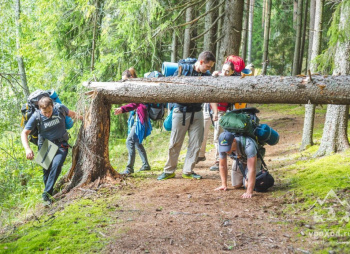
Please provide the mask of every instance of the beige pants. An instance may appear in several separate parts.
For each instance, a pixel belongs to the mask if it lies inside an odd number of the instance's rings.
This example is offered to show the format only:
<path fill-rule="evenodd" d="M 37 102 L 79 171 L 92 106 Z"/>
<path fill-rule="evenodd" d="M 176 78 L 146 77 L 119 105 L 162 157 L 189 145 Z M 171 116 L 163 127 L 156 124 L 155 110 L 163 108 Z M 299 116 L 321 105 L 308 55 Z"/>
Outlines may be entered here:
<path fill-rule="evenodd" d="M 209 131 L 212 124 L 212 122 L 210 116 L 209 111 L 204 110 L 203 112 L 204 118 L 204 128 L 203 141 L 200 149 L 199 156 L 199 157 L 203 157 L 205 156 L 207 140 Z"/>
<path fill-rule="evenodd" d="M 194 113 L 194 117 L 192 125 L 190 121 L 192 113 L 186 113 L 186 117 L 185 126 L 182 125 L 183 117 L 183 113 L 179 111 L 176 107 L 173 112 L 172 123 L 172 128 L 169 147 L 168 159 L 164 168 L 164 173 L 174 173 L 177 167 L 178 159 L 185 136 L 188 131 L 189 140 L 186 157 L 183 168 L 183 174 L 189 174 L 193 172 L 202 142 L 204 129 L 203 126 L 203 113 L 202 111 Z"/>
<path fill-rule="evenodd" d="M 239 167 L 236 168 L 236 161 L 234 160 L 232 165 L 231 180 L 232 186 L 242 186 L 243 184 L 243 175 Z M 257 159 L 256 168 L 256 174 L 260 172 L 262 166 L 262 162 L 260 158 Z M 243 164 L 243 168 L 246 172 L 245 173 L 247 174 L 247 165 L 245 164 Z"/>
<path fill-rule="evenodd" d="M 214 122 L 214 143 L 216 151 L 216 161 L 219 161 L 219 148 L 218 139 L 219 135 L 223 132 L 223 129 L 220 127 L 219 122 L 221 118 L 226 112 L 222 111 L 219 111 L 218 116 L 218 120 Z"/>

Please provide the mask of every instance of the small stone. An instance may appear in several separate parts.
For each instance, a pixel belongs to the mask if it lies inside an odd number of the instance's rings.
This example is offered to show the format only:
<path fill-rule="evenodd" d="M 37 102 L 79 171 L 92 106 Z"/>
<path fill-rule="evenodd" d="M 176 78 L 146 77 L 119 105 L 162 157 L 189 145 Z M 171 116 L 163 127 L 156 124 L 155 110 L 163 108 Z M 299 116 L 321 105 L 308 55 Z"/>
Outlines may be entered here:
<path fill-rule="evenodd" d="M 302 231 L 299 233 L 303 236 L 305 236 L 305 233 Z"/>

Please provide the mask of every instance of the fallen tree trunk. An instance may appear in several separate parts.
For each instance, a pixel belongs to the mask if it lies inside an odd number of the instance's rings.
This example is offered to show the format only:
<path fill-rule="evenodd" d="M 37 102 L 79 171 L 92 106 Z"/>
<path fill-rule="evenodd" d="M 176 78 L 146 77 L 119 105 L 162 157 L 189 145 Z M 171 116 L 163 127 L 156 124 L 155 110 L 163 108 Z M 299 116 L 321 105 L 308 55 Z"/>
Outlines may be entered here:
<path fill-rule="evenodd" d="M 84 83 L 89 88 L 95 89 L 101 92 L 111 104 L 115 104 L 125 102 L 181 102 L 186 103 L 193 102 L 234 102 L 263 103 L 314 104 L 350 104 L 350 76 L 324 76 L 318 75 L 311 78 L 307 77 L 255 76 L 257 77 L 247 77 L 242 79 L 237 77 L 221 77 L 217 78 L 209 77 L 178 77 L 147 79 L 134 79 L 123 82 L 100 82 Z"/>
<path fill-rule="evenodd" d="M 303 104 L 307 103 L 320 104 L 350 104 L 350 76 L 312 76 L 312 78 L 260 76 L 257 77 L 247 77 L 243 79 L 232 77 L 222 77 L 218 78 L 208 77 L 178 77 L 147 79 L 134 79 L 123 82 L 100 82 L 84 83 L 85 86 L 94 90 L 89 93 L 92 99 L 90 107 L 84 117 L 84 123 L 80 131 L 78 139 L 73 151 L 73 159 L 72 168 L 65 178 L 70 184 L 65 188 L 65 192 L 75 187 L 79 187 L 93 183 L 97 186 L 104 181 L 120 176 L 110 165 L 108 148 L 110 124 L 110 114 L 111 104 L 120 104 L 126 102 L 181 102 L 185 103 L 204 102 L 237 102 L 260 103 L 280 103 Z"/>

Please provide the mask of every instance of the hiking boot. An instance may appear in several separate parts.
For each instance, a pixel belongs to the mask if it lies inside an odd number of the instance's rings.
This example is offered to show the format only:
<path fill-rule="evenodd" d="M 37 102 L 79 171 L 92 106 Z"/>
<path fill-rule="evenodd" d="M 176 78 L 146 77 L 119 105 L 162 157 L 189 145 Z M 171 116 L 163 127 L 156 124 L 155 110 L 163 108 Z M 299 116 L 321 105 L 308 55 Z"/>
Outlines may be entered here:
<path fill-rule="evenodd" d="M 199 175 L 193 172 L 189 174 L 182 174 L 182 178 L 189 179 L 198 179 L 196 180 L 202 179 L 202 176 Z"/>
<path fill-rule="evenodd" d="M 147 171 L 151 170 L 150 166 L 142 166 L 139 170 L 138 172 Z"/>
<path fill-rule="evenodd" d="M 202 157 L 198 157 L 196 163 L 196 164 L 200 162 L 201 161 L 205 161 L 206 159 L 206 157 L 204 156 Z"/>
<path fill-rule="evenodd" d="M 49 208 L 51 206 L 52 202 L 52 201 L 50 196 L 51 195 L 46 192 L 45 191 L 42 195 L 43 201 L 43 205 L 45 208 Z"/>
<path fill-rule="evenodd" d="M 168 179 L 173 178 L 175 177 L 175 173 L 164 173 L 164 172 L 159 176 L 158 175 L 157 180 L 164 180 Z"/>
<path fill-rule="evenodd" d="M 210 171 L 219 171 L 219 162 L 217 162 L 212 166 L 210 167 Z"/>
<path fill-rule="evenodd" d="M 135 172 L 133 170 L 127 169 L 125 170 L 119 174 L 127 176 L 132 174 Z"/>

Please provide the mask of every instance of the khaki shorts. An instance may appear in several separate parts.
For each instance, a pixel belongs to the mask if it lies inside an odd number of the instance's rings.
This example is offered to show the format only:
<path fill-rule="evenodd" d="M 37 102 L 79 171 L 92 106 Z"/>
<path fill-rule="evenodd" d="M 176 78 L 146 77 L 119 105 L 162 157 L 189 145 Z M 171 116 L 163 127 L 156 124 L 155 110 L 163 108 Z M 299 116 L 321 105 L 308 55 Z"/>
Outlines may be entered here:
<path fill-rule="evenodd" d="M 238 166 L 236 169 L 236 162 L 234 159 L 232 166 L 231 176 L 231 180 L 232 186 L 242 186 L 243 184 L 243 175 Z M 259 158 L 257 159 L 256 174 L 260 172 L 262 165 L 261 159 Z M 243 164 L 243 169 L 244 169 L 246 174 L 248 173 L 247 166 L 246 164 Z"/>

